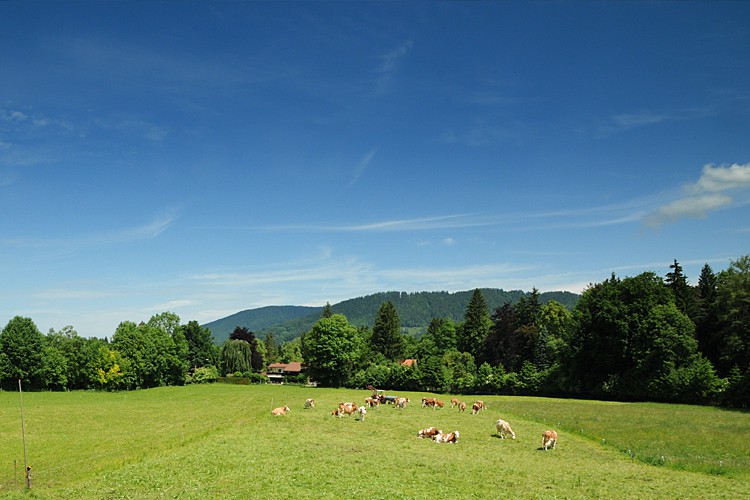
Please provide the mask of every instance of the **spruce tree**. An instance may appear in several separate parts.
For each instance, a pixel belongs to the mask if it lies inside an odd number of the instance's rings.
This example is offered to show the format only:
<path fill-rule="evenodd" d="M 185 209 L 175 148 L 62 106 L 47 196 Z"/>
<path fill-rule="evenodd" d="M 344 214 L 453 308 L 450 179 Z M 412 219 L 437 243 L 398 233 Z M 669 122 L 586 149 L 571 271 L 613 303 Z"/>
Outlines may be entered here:
<path fill-rule="evenodd" d="M 401 332 L 400 321 L 396 308 L 392 302 L 388 301 L 381 305 L 376 316 L 370 341 L 371 347 L 373 351 L 382 353 L 388 360 L 397 360 L 402 356 L 403 352 L 404 344 Z"/>
<path fill-rule="evenodd" d="M 481 290 L 475 289 L 469 302 L 466 311 L 463 324 L 458 339 L 458 349 L 462 352 L 467 352 L 473 355 L 476 360 L 484 360 L 484 343 L 492 324 L 490 316 L 483 296 Z"/>

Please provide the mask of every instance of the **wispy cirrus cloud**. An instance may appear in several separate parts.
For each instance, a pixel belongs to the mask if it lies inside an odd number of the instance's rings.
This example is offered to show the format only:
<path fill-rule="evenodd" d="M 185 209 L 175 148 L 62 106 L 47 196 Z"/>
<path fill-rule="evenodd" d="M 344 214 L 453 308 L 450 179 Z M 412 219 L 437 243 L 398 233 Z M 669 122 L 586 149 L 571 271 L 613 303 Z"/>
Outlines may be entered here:
<path fill-rule="evenodd" d="M 96 246 L 151 239 L 156 238 L 169 228 L 177 218 L 177 209 L 169 209 L 158 215 L 151 221 L 142 225 L 98 233 L 66 238 L 8 238 L 1 243 L 19 247 L 73 247 Z"/>
<path fill-rule="evenodd" d="M 704 166 L 701 177 L 695 182 L 684 186 L 682 196 L 659 207 L 645 216 L 642 222 L 647 226 L 656 228 L 666 223 L 674 222 L 684 217 L 705 218 L 709 212 L 732 206 L 737 203 L 735 198 L 729 194 L 744 192 L 750 189 L 750 163 L 742 164 L 735 164 L 728 166 L 716 166 L 709 164 Z"/>
<path fill-rule="evenodd" d="M 397 73 L 404 58 L 408 55 L 412 48 L 413 44 L 412 40 L 407 40 L 394 49 L 380 57 L 380 64 L 375 71 L 378 73 L 377 86 L 378 92 L 382 93 L 387 91 L 391 86 L 396 73 Z"/>
<path fill-rule="evenodd" d="M 354 170 L 352 178 L 348 185 L 349 188 L 354 185 L 358 181 L 361 176 L 366 170 L 373 159 L 377 151 L 377 148 L 374 148 L 368 152 L 366 156 L 359 161 Z"/>

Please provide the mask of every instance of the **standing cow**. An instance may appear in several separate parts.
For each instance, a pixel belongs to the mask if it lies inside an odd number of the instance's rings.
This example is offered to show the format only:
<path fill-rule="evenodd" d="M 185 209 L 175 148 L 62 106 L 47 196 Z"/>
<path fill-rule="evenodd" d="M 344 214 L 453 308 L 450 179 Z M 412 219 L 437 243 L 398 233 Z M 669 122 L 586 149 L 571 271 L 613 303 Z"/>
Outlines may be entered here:
<path fill-rule="evenodd" d="M 542 433 L 542 447 L 546 452 L 549 446 L 555 449 L 558 436 L 555 430 L 548 430 Z"/>

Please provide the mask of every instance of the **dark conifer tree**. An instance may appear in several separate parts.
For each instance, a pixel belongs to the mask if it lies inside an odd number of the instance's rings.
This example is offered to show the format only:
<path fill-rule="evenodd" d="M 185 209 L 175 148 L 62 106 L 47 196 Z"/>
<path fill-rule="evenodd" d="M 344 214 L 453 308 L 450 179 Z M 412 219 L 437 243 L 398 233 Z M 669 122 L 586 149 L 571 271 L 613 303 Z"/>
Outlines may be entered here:
<path fill-rule="evenodd" d="M 466 311 L 463 324 L 458 339 L 458 349 L 462 352 L 467 352 L 473 355 L 475 359 L 483 361 L 485 356 L 484 350 L 485 340 L 489 332 L 492 322 L 483 296 L 481 290 L 475 289 L 469 302 Z"/>
<path fill-rule="evenodd" d="M 386 359 L 393 360 L 397 360 L 402 356 L 404 347 L 404 342 L 402 337 L 399 316 L 393 303 L 389 301 L 382 304 L 376 316 L 370 340 L 371 347 L 373 351 L 382 353 Z"/>

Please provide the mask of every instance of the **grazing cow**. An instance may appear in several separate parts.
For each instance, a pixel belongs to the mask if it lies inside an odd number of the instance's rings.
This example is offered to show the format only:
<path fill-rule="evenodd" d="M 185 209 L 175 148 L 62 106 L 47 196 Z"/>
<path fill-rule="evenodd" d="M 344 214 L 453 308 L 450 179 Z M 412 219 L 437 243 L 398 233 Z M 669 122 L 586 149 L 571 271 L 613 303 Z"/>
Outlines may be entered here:
<path fill-rule="evenodd" d="M 458 399 L 454 397 L 455 398 L 451 398 L 450 402 L 451 406 L 452 409 L 460 403 Z"/>
<path fill-rule="evenodd" d="M 501 419 L 498 419 L 496 423 L 497 434 L 499 435 L 501 439 L 504 439 L 506 434 L 510 435 L 512 439 L 515 439 L 516 437 L 515 433 L 512 430 L 508 422 Z"/>
<path fill-rule="evenodd" d="M 370 408 L 377 407 L 375 408 L 379 407 L 380 402 L 377 398 L 369 397 L 365 399 L 365 401 L 366 405 Z"/>
<path fill-rule="evenodd" d="M 313 398 L 309 398 L 305 400 L 304 408 L 306 409 L 311 408 L 309 409 L 314 409 L 315 405 L 314 399 Z"/>
<path fill-rule="evenodd" d="M 271 413 L 275 416 L 284 416 L 287 412 L 291 411 L 289 407 L 288 406 L 284 406 L 282 407 L 278 407 L 274 409 L 273 409 Z"/>
<path fill-rule="evenodd" d="M 474 415 L 478 413 L 482 408 L 480 404 L 474 403 L 472 407 L 472 414 Z"/>
<path fill-rule="evenodd" d="M 395 400 L 395 404 L 394 408 L 398 408 L 403 409 L 407 406 L 405 405 L 411 401 L 409 400 L 411 399 L 407 398 L 400 397 Z"/>
<path fill-rule="evenodd" d="M 456 431 L 446 434 L 439 434 L 434 437 L 434 440 L 438 443 L 447 443 L 452 444 L 457 443 L 460 436 L 458 431 Z"/>
<path fill-rule="evenodd" d="M 360 416 L 360 421 L 364 421 L 367 413 L 366 407 L 364 406 L 362 406 L 357 409 L 357 411 Z"/>
<path fill-rule="evenodd" d="M 459 401 L 458 406 L 459 413 L 464 412 L 466 409 L 466 403 L 464 402 L 460 402 Z"/>
<path fill-rule="evenodd" d="M 433 409 L 441 408 L 441 410 L 444 406 L 444 402 L 440 400 L 436 399 L 435 399 L 433 407 Z"/>
<path fill-rule="evenodd" d="M 487 406 L 483 401 L 480 400 L 478 400 L 474 403 L 480 406 L 480 408 L 485 410 L 489 408 Z"/>
<path fill-rule="evenodd" d="M 434 407 L 435 402 L 435 398 L 429 397 L 423 397 L 422 400 L 422 407 L 425 407 L 430 406 Z"/>
<path fill-rule="evenodd" d="M 437 435 L 442 433 L 443 432 L 435 427 L 427 427 L 429 428 L 421 429 L 418 433 L 418 437 L 421 438 L 429 437 L 432 438 Z"/>
<path fill-rule="evenodd" d="M 555 449 L 558 436 L 557 435 L 556 431 L 552 430 L 548 430 L 542 433 L 542 447 L 546 452 L 550 444 L 552 448 Z"/>
<path fill-rule="evenodd" d="M 341 410 L 340 412 L 339 408 L 337 408 L 333 410 L 331 414 L 334 416 L 338 416 L 341 417 Z"/>

